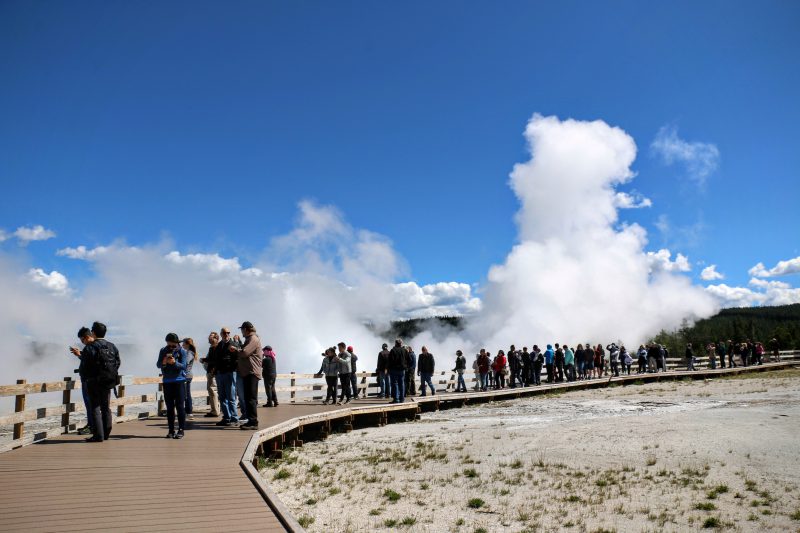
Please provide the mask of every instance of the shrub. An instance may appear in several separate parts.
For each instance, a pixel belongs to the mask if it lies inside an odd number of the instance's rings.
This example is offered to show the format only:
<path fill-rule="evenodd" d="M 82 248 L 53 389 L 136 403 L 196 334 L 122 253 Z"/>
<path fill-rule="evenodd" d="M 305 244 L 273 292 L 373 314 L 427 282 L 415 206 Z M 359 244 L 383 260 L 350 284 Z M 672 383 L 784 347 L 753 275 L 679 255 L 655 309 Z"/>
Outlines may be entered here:
<path fill-rule="evenodd" d="M 303 515 L 298 518 L 298 523 L 304 528 L 314 523 L 315 519 L 313 516 L 305 515 Z"/>
<path fill-rule="evenodd" d="M 282 480 L 291 477 L 291 473 L 286 469 L 282 468 L 277 471 L 273 477 L 273 480 Z"/>
<path fill-rule="evenodd" d="M 314 464 L 309 468 L 308 472 L 315 475 L 319 475 L 321 469 L 320 465 Z"/>
<path fill-rule="evenodd" d="M 386 489 L 384 492 L 383 496 L 389 500 L 391 502 L 397 502 L 401 497 L 401 495 L 397 492 L 391 489 Z"/>
<path fill-rule="evenodd" d="M 473 478 L 478 477 L 478 474 L 476 470 L 472 468 L 471 468 L 464 470 L 463 475 L 468 478 Z"/>
<path fill-rule="evenodd" d="M 722 526 L 720 519 L 717 517 L 707 517 L 702 524 L 702 528 L 708 529 L 713 528 L 718 528 Z"/>
<path fill-rule="evenodd" d="M 483 500 L 479 498 L 471 498 L 468 502 L 467 504 L 469 508 L 477 509 L 483 507 L 485 504 L 484 500 Z"/>
<path fill-rule="evenodd" d="M 700 502 L 695 505 L 693 509 L 707 511 L 712 511 L 716 509 L 716 507 L 713 503 L 709 502 Z"/>

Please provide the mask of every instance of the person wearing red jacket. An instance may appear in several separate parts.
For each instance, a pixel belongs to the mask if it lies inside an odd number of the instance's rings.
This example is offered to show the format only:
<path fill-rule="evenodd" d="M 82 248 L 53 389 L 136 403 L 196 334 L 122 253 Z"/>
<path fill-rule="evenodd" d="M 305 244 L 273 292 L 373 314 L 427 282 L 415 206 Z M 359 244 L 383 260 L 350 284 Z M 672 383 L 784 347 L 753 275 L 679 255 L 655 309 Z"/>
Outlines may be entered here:
<path fill-rule="evenodd" d="M 492 368 L 495 374 L 495 389 L 505 388 L 505 375 L 507 371 L 507 359 L 503 351 L 504 350 L 499 350 L 493 362 Z"/>
<path fill-rule="evenodd" d="M 481 349 L 477 359 L 478 370 L 480 377 L 480 385 L 481 391 L 487 391 L 488 387 L 488 378 L 490 367 L 490 359 L 485 349 Z"/>

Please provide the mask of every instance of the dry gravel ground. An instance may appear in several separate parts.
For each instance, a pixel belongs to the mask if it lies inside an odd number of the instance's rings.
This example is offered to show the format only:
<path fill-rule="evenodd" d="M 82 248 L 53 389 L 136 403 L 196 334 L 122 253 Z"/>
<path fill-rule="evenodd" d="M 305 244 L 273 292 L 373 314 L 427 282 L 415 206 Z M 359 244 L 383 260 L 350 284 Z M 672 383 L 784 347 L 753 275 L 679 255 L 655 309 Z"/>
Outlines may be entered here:
<path fill-rule="evenodd" d="M 800 531 L 800 370 L 785 371 L 700 382 L 662 383 L 573 392 L 424 414 L 420 422 L 396 424 L 334 436 L 323 442 L 309 443 L 278 462 L 268 464 L 261 472 L 307 530 L 320 532 L 386 530 L 477 532 L 504 531 L 645 532 L 709 530 L 754 531 Z"/>

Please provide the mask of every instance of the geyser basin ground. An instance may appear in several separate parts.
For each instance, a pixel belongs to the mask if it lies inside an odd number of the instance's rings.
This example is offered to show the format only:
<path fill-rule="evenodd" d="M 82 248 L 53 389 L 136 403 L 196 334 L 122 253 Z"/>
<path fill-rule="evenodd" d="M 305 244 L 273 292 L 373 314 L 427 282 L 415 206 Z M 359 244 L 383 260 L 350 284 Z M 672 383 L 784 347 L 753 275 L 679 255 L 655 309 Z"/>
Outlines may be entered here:
<path fill-rule="evenodd" d="M 334 436 L 325 441 L 310 443 L 262 472 L 284 502 L 310 531 L 354 531 L 405 528 L 415 531 L 688 531 L 716 525 L 729 530 L 796 530 L 800 525 L 800 459 L 797 452 L 800 433 L 800 371 L 787 371 L 698 382 L 663 383 L 572 392 L 425 414 L 419 422 L 393 425 Z"/>

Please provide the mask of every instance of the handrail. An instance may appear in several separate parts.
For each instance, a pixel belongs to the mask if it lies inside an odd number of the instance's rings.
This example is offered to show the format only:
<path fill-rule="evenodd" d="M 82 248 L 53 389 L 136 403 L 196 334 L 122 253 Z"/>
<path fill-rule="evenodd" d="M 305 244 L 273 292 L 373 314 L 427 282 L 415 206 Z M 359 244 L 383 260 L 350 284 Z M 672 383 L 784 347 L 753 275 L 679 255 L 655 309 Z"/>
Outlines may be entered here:
<path fill-rule="evenodd" d="M 27 383 L 23 379 L 12 385 L 0 385 L 0 397 L 15 397 L 14 413 L 0 414 L 0 428 L 14 425 L 12 441 L 0 442 L 0 452 L 15 448 L 53 436 L 73 431 L 76 427 L 71 416 L 85 411 L 81 397 L 73 397 L 73 392 L 81 390 L 81 381 L 67 376 L 62 381 Z M 161 377 L 124 376 L 116 398 L 111 398 L 111 408 L 116 407 L 115 422 L 119 423 L 127 420 L 150 417 L 162 410 Z M 276 392 L 289 394 L 281 400 L 292 403 L 323 399 L 321 394 L 327 385 L 318 374 L 281 373 L 276 376 Z M 41 405 L 26 409 L 27 395 L 62 392 L 61 403 Z M 433 382 L 446 391 L 455 389 L 458 375 L 448 369 L 434 373 Z M 371 394 L 378 386 L 375 372 L 357 372 L 359 393 Z M 26 435 L 26 424 L 50 419 L 60 417 L 58 425 L 54 422 L 37 428 L 37 433 Z M 800 350 L 780 351 L 781 360 L 800 360 Z M 667 359 L 667 366 L 671 369 L 685 365 L 685 358 L 673 356 Z M 465 373 L 465 381 L 472 385 L 478 382 L 477 372 L 469 368 Z M 132 393 L 126 388 L 156 386 L 157 392 Z M 210 399 L 206 391 L 194 390 L 191 394 L 193 398 L 205 398 L 210 405 Z M 193 378 L 193 383 L 206 383 L 206 375 L 199 375 Z M 137 408 L 135 413 L 125 413 L 126 406 Z M 708 359 L 702 356 L 697 358 L 699 364 Z M 546 369 L 542 368 L 542 375 L 546 377 Z M 765 354 L 766 360 L 771 356 Z M 279 381 L 290 383 L 285 385 Z"/>

